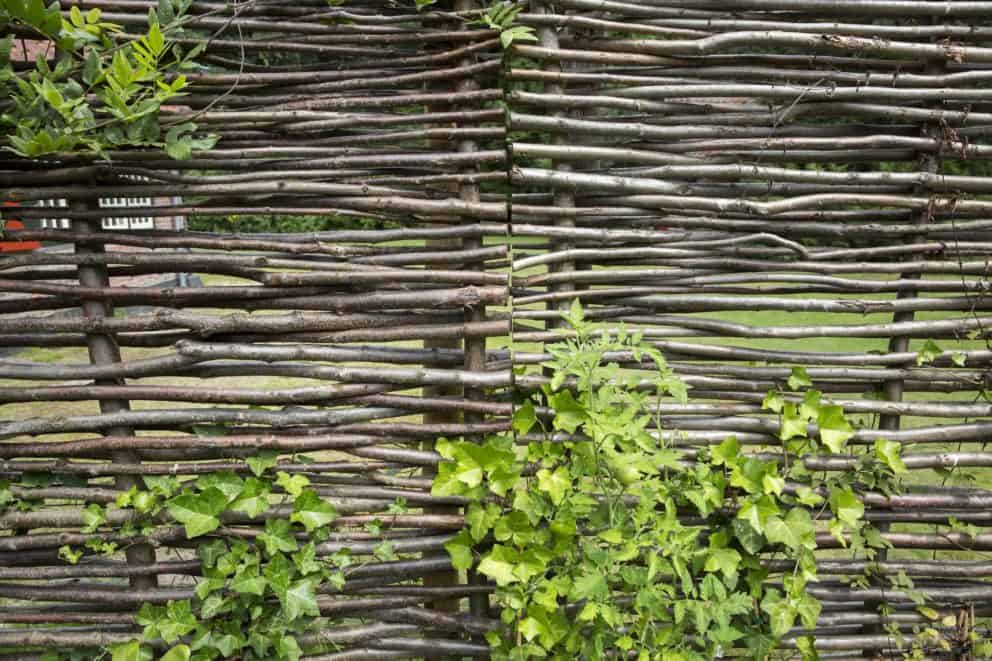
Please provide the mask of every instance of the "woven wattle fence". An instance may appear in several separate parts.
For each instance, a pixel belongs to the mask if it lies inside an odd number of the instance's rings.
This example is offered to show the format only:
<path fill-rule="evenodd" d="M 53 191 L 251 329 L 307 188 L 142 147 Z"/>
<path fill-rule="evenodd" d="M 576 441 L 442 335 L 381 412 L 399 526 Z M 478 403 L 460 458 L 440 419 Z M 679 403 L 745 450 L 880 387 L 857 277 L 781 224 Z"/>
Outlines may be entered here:
<path fill-rule="evenodd" d="M 245 460 L 266 448 L 281 452 L 280 470 L 305 475 L 342 515 L 318 553 L 369 553 L 379 540 L 362 526 L 379 518 L 401 559 L 353 568 L 344 591 L 320 595 L 321 613 L 343 622 L 314 635 L 337 651 L 320 658 L 373 659 L 487 655 L 481 633 L 498 622 L 486 608 L 489 585 L 454 574 L 442 544 L 463 526 L 459 499 L 430 496 L 434 440 L 509 432 L 514 367 L 538 369 L 542 344 L 557 338 L 560 312 L 578 297 L 590 318 L 642 330 L 692 388 L 689 405 L 666 404 L 666 431 L 678 446 L 714 444 L 733 434 L 742 445 L 776 447 L 779 422 L 760 407 L 767 390 L 783 387 L 794 366 L 804 366 L 816 387 L 865 421 L 850 444 L 902 443 L 910 488 L 899 496 L 865 492 L 866 516 L 892 545 L 874 571 L 880 577 L 905 574 L 940 612 L 992 616 L 992 532 L 988 388 L 992 302 L 987 293 L 992 237 L 992 177 L 982 176 L 992 152 L 992 3 L 897 0 L 709 0 L 532 2 L 516 20 L 539 37 L 503 52 L 497 33 L 476 23 L 482 7 L 468 0 L 418 11 L 405 3 L 300 1 L 196 4 L 187 40 L 210 39 L 187 95 L 161 115 L 166 124 L 191 119 L 221 140 L 185 161 L 141 149 L 110 153 L 109 161 L 83 157 L 0 160 L 0 199 L 18 201 L 16 216 L 34 229 L 7 231 L 6 240 L 42 240 L 49 249 L 0 257 L 0 469 L 15 496 L 41 502 L 33 511 L 0 513 L 0 648 L 8 658 L 35 659 L 45 650 L 99 646 L 134 638 L 139 606 L 190 597 L 199 564 L 181 527 L 163 527 L 114 558 L 66 564 L 57 550 L 96 538 L 123 543 L 124 515 L 82 535 L 84 504 L 109 504 L 147 475 L 193 476 L 218 471 L 248 472 Z M 825 605 L 815 637 L 823 658 L 897 655 L 877 609 L 886 602 L 905 633 L 925 622 L 908 595 L 885 582 L 856 588 L 842 578 L 864 572 L 866 562 L 836 557 L 837 539 L 819 535 L 821 581 L 809 589 Z M 342 229 L 301 234 L 102 230 L 102 218 L 134 217 L 305 216 L 340 219 Z M 63 7 L 101 8 L 106 19 L 140 31 L 151 3 L 143 0 L 67 0 Z M 54 212 L 33 202 L 67 199 L 68 229 L 37 229 Z M 226 519 L 224 534 L 254 538 L 264 521 Z M 838 456 L 807 460 L 814 471 L 847 470 L 856 460 Z M 99 208 L 106 197 L 151 198 L 151 207 Z M 409 514 L 386 514 L 397 498 L 407 499 Z M 948 528 L 951 521 L 979 527 L 975 535 Z"/>

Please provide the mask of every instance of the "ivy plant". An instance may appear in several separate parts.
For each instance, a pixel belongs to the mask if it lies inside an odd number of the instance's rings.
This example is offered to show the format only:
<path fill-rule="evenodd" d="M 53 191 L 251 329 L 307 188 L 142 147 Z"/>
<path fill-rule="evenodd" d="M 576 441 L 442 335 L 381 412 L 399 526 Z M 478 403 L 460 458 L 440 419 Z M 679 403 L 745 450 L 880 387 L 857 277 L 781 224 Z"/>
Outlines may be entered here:
<path fill-rule="evenodd" d="M 769 392 L 765 407 L 779 418 L 783 447 L 780 453 L 748 452 L 733 436 L 712 447 L 676 447 L 679 436 L 663 426 L 666 402 L 688 402 L 688 388 L 655 347 L 621 327 L 604 331 L 586 320 L 577 302 L 565 316 L 572 334 L 547 348 L 551 358 L 543 364 L 551 378 L 518 405 L 513 422 L 515 434 L 491 437 L 483 443 L 442 441 L 435 446 L 444 459 L 432 487 L 436 495 L 466 497 L 466 527 L 446 546 L 457 569 L 474 569 L 494 581 L 503 627 L 487 635 L 496 659 L 626 658 L 701 661 L 730 651 L 763 660 L 794 627 L 814 628 L 821 606 L 806 588 L 816 577 L 817 530 L 825 526 L 845 544 L 867 550 L 884 544 L 865 522 L 859 489 L 895 490 L 902 466 L 898 445 L 880 442 L 851 470 L 830 478 L 817 477 L 803 466 L 803 457 L 841 452 L 855 432 L 841 409 L 812 388 L 805 370 L 793 371 L 788 392 Z M 763 559 L 772 555 L 787 558 L 793 569 L 773 581 Z M 803 658 L 817 658 L 813 637 L 799 638 Z"/>

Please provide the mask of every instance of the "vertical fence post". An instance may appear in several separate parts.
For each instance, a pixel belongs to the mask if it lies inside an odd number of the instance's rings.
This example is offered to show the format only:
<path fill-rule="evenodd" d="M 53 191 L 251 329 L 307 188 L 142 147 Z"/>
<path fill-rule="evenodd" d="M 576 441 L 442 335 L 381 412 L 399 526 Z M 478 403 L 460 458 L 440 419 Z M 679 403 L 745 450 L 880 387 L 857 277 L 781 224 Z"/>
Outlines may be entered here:
<path fill-rule="evenodd" d="M 554 26 L 542 25 L 536 29 L 539 45 L 544 49 L 556 50 L 560 48 L 558 33 Z M 555 189 L 554 193 L 553 206 L 568 209 L 575 207 L 574 194 L 569 190 Z M 549 272 L 568 272 L 576 270 L 573 261 L 562 261 L 549 265 Z M 567 293 L 575 290 L 574 284 L 568 281 L 549 285 L 549 291 L 557 293 Z M 564 83 L 546 81 L 544 85 L 545 94 L 564 94 Z M 542 1 L 537 1 L 532 4 L 532 12 L 537 15 L 555 13 L 550 5 Z M 548 302 L 548 310 L 566 311 L 569 307 L 570 301 L 564 299 Z M 569 172 L 573 169 L 569 163 L 552 160 L 551 169 L 557 172 Z M 550 60 L 541 65 L 543 70 L 555 72 L 562 72 L 562 66 L 559 61 Z M 564 239 L 555 242 L 552 251 L 567 251 L 574 247 L 572 242 Z M 568 136 L 556 133 L 551 136 L 551 145 L 568 145 Z M 575 223 L 573 218 L 560 218 L 555 220 L 556 225 L 562 227 L 574 227 Z M 548 319 L 546 326 L 548 329 L 560 327 L 563 322 L 558 318 Z M 551 113 L 551 117 L 565 117 L 568 111 L 556 110 Z"/>
<path fill-rule="evenodd" d="M 486 369 L 486 337 L 466 334 L 463 341 L 464 357 L 464 369 L 474 373 L 483 373 Z M 479 183 L 463 182 L 458 185 L 459 200 L 477 204 L 480 200 Z M 488 594 L 473 594 L 469 596 L 471 614 L 481 617 L 487 615 L 489 607 Z M 465 324 L 472 324 L 485 321 L 486 309 L 484 302 L 465 309 Z M 455 86 L 456 92 L 468 92 L 480 89 L 478 83 L 471 77 L 466 77 L 459 80 Z M 461 153 L 469 153 L 478 151 L 478 146 L 475 140 L 469 138 L 458 141 L 457 150 Z M 479 8 L 475 0 L 455 0 L 454 5 L 455 12 L 466 12 Z M 483 244 L 482 237 L 472 236 L 461 239 L 461 247 L 468 250 L 481 248 Z M 466 399 L 480 401 L 485 399 L 486 393 L 482 389 L 466 387 L 463 394 Z M 463 415 L 465 423 L 478 423 L 483 421 L 484 414 L 467 410 Z M 485 260 L 465 264 L 462 268 L 485 271 Z M 470 570 L 468 578 L 471 584 L 485 583 L 483 578 Z M 467 56 L 458 63 L 459 67 L 473 64 L 475 57 Z"/>
<path fill-rule="evenodd" d="M 903 401 L 905 384 L 902 378 L 883 382 L 883 395 L 886 401 L 895 402 Z M 920 171 L 929 174 L 936 174 L 940 169 L 940 152 L 922 152 L 919 157 Z M 879 416 L 879 430 L 896 431 L 900 429 L 902 416 L 898 413 L 884 413 Z M 902 353 L 908 351 L 910 346 L 910 338 L 904 335 L 890 337 L 888 344 L 888 353 Z M 911 222 L 915 225 L 923 225 L 931 221 L 932 210 L 928 208 L 912 212 Z M 923 137 L 935 139 L 939 137 L 939 128 L 931 122 L 924 122 L 921 127 L 921 133 Z M 929 75 L 939 75 L 946 72 L 942 62 L 930 60 L 925 67 L 925 73 Z M 913 311 L 893 312 L 892 322 L 897 323 L 914 321 L 916 315 Z M 883 634 L 886 628 L 880 623 L 866 626 L 863 631 L 868 634 Z M 919 272 L 906 272 L 899 275 L 900 280 L 920 280 L 923 275 Z M 900 290 L 896 295 L 897 299 L 915 298 L 918 292 L 911 290 Z M 883 562 L 888 558 L 887 548 L 877 549 L 877 560 Z M 918 235 L 908 239 L 908 243 L 917 243 L 926 240 L 926 236 Z M 913 195 L 929 195 L 925 187 L 916 186 Z M 885 533 L 890 529 L 890 523 L 880 522 L 876 526 Z M 867 607 L 877 610 L 883 602 L 866 602 Z M 875 652 L 867 649 L 862 655 L 873 657 Z"/>
<path fill-rule="evenodd" d="M 86 333 L 86 342 L 91 365 L 106 365 L 121 362 L 121 351 L 112 333 Z M 97 289 L 110 287 L 108 269 L 105 264 L 81 264 L 78 268 L 78 279 L 81 286 Z M 81 305 L 83 316 L 91 321 L 115 316 L 113 303 L 96 300 L 84 300 Z M 126 552 L 128 564 L 153 564 L 156 558 L 155 550 L 149 543 L 131 545 Z M 99 406 L 101 413 L 112 414 L 130 410 L 130 405 L 127 400 L 113 399 L 100 399 Z M 130 576 L 130 586 L 136 589 L 147 589 L 157 587 L 157 576 L 151 574 Z M 74 228 L 79 232 L 90 234 L 101 231 L 101 223 L 98 219 L 72 220 Z M 105 245 L 101 242 L 96 244 L 75 242 L 74 247 L 76 254 L 81 256 L 105 253 Z M 126 491 L 135 486 L 141 488 L 140 477 L 129 475 L 118 475 L 115 479 L 115 488 Z M 118 464 L 132 464 L 139 463 L 138 455 L 134 451 L 119 450 L 112 453 L 112 460 Z M 100 209 L 97 199 L 90 199 L 85 201 L 73 202 L 70 206 L 73 211 L 91 212 Z M 106 431 L 106 437 L 124 437 L 133 436 L 133 429 L 115 426 Z M 123 379 L 96 379 L 95 385 L 122 385 Z"/>

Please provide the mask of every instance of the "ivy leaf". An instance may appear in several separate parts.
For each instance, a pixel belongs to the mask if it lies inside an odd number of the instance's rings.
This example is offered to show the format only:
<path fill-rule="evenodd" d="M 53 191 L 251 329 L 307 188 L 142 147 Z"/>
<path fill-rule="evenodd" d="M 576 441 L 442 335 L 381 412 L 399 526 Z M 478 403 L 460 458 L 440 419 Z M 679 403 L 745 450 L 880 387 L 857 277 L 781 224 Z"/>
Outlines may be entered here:
<path fill-rule="evenodd" d="M 231 471 L 225 471 L 221 472 L 206 474 L 197 479 L 196 484 L 202 491 L 212 487 L 223 493 L 227 498 L 229 502 L 238 496 L 244 488 L 244 484 L 243 480 Z"/>
<path fill-rule="evenodd" d="M 775 516 L 767 518 L 764 531 L 768 541 L 773 544 L 781 543 L 791 549 L 796 549 L 799 545 L 798 535 L 788 527 L 780 517 Z"/>
<path fill-rule="evenodd" d="M 785 479 L 776 474 L 767 473 L 762 478 L 762 485 L 765 494 L 775 494 L 776 496 L 780 496 L 785 486 Z"/>
<path fill-rule="evenodd" d="M 585 408 L 575 400 L 570 390 L 563 390 L 552 394 L 548 397 L 549 403 L 553 408 L 555 412 L 553 423 L 555 429 L 562 430 L 568 433 L 572 433 L 587 420 L 587 414 Z"/>
<path fill-rule="evenodd" d="M 168 502 L 168 509 L 170 513 L 176 520 L 184 525 L 188 539 L 208 534 L 220 526 L 219 514 L 225 510 L 229 498 L 221 491 L 215 487 L 211 487 L 198 494 L 185 493 L 174 498 Z"/>
<path fill-rule="evenodd" d="M 898 442 L 889 441 L 882 439 L 875 441 L 874 448 L 876 457 L 887 465 L 896 474 L 905 473 L 907 469 L 901 457 L 902 447 Z"/>
<path fill-rule="evenodd" d="M 235 592 L 241 594 L 253 594 L 259 596 L 264 594 L 267 583 L 266 579 L 259 574 L 257 566 L 252 565 L 250 569 L 246 568 L 233 578 L 230 583 L 230 588 Z"/>
<path fill-rule="evenodd" d="M 773 390 L 769 390 L 764 398 L 762 402 L 762 408 L 776 413 L 780 413 L 785 403 L 785 399 L 780 392 Z"/>
<path fill-rule="evenodd" d="M 211 540 L 210 542 L 198 545 L 197 552 L 200 557 L 204 567 L 211 568 L 216 566 L 219 559 L 229 551 L 224 541 L 220 540 Z"/>
<path fill-rule="evenodd" d="M 789 388 L 794 391 L 799 390 L 804 387 L 809 387 L 813 385 L 805 367 L 798 366 L 793 368 L 787 382 Z"/>
<path fill-rule="evenodd" d="M 737 518 L 747 521 L 756 532 L 765 534 L 765 525 L 769 518 L 778 515 L 780 511 L 775 501 L 767 496 L 761 496 L 760 498 L 747 500 L 742 506 L 738 512 Z"/>
<path fill-rule="evenodd" d="M 573 599 L 580 600 L 587 599 L 596 600 L 604 598 L 609 594 L 609 588 L 605 578 L 601 572 L 594 568 L 589 568 L 584 574 L 575 580 L 569 593 L 569 597 Z"/>
<path fill-rule="evenodd" d="M 323 499 L 313 489 L 305 489 L 296 499 L 290 521 L 301 523 L 309 533 L 334 521 L 338 516 L 337 510 L 328 502 Z"/>
<path fill-rule="evenodd" d="M 152 661 L 153 657 L 153 652 L 151 646 L 143 645 L 137 640 L 133 640 L 128 642 L 111 645 L 108 648 L 111 654 L 111 661 Z"/>
<path fill-rule="evenodd" d="M 496 543 L 487 555 L 480 562 L 478 568 L 479 573 L 483 574 L 496 581 L 499 588 L 520 581 L 514 572 L 518 560 L 518 554 L 505 546 Z"/>
<path fill-rule="evenodd" d="M 303 489 L 310 485 L 310 481 L 305 475 L 295 475 L 291 476 L 283 471 L 277 472 L 277 478 L 276 482 L 278 486 L 282 487 L 287 493 L 295 498 L 299 496 Z"/>
<path fill-rule="evenodd" d="M 282 552 L 291 552 L 296 551 L 298 547 L 296 539 L 293 536 L 291 523 L 284 519 L 275 519 L 271 518 L 266 521 L 265 530 L 258 538 L 261 543 L 265 546 L 265 550 L 268 555 L 273 557 Z"/>
<path fill-rule="evenodd" d="M 796 646 L 801 655 L 801 661 L 820 661 L 820 658 L 815 648 L 815 638 L 812 636 L 801 636 L 796 639 Z"/>
<path fill-rule="evenodd" d="M 196 629 L 197 620 L 194 614 L 189 600 L 169 601 L 162 616 L 153 624 L 165 642 L 172 643 Z"/>
<path fill-rule="evenodd" d="M 932 363 L 935 360 L 944 352 L 932 339 L 928 339 L 920 349 L 917 354 L 916 362 L 918 366 Z"/>
<path fill-rule="evenodd" d="M 256 518 L 267 510 L 270 506 L 269 497 L 270 491 L 267 484 L 255 478 L 248 478 L 245 482 L 243 490 L 230 505 L 230 510 L 243 512 L 252 518 Z"/>
<path fill-rule="evenodd" d="M 254 457 L 248 458 L 246 462 L 250 470 L 256 477 L 260 477 L 266 470 L 277 465 L 279 454 L 278 450 L 262 450 Z"/>
<path fill-rule="evenodd" d="M 858 528 L 860 520 L 863 518 L 865 509 L 863 504 L 849 487 L 842 490 L 836 490 L 831 493 L 829 503 L 832 511 L 837 518 L 842 522 L 853 528 Z"/>
<path fill-rule="evenodd" d="M 323 564 L 316 559 L 316 544 L 312 541 L 303 546 L 299 552 L 293 555 L 293 562 L 302 575 L 312 574 L 321 571 Z"/>
<path fill-rule="evenodd" d="M 549 631 L 543 622 L 533 617 L 526 617 L 519 623 L 518 628 L 519 632 L 527 641 L 531 641 L 540 636 L 545 636 L 549 634 Z"/>
<path fill-rule="evenodd" d="M 91 504 L 82 510 L 82 517 L 84 525 L 82 533 L 94 533 L 106 520 L 106 509 L 97 504 Z"/>
<path fill-rule="evenodd" d="M 758 553 L 764 546 L 766 541 L 765 537 L 751 525 L 748 521 L 741 519 L 735 519 L 732 523 L 734 535 L 738 540 L 743 548 L 749 553 L 754 554 Z"/>
<path fill-rule="evenodd" d="M 283 635 L 279 637 L 275 647 L 280 659 L 284 659 L 287 661 L 299 661 L 302 651 L 295 637 L 288 635 Z"/>
<path fill-rule="evenodd" d="M 141 477 L 148 490 L 155 494 L 164 498 L 171 498 L 179 489 L 181 484 L 178 478 L 171 476 L 155 476 L 150 475 Z"/>
<path fill-rule="evenodd" d="M 739 552 L 733 549 L 727 548 L 710 549 L 704 568 L 708 572 L 722 572 L 726 578 L 730 579 L 736 575 L 742 558 Z"/>
<path fill-rule="evenodd" d="M 84 553 L 82 550 L 74 550 L 70 545 L 64 545 L 58 548 L 58 557 L 71 565 L 76 565 L 82 557 Z"/>
<path fill-rule="evenodd" d="M 761 608 L 769 615 L 772 635 L 776 637 L 782 637 L 791 629 L 795 621 L 797 614 L 796 610 L 781 595 L 777 590 L 771 589 L 766 595 L 765 599 L 761 602 Z"/>
<path fill-rule="evenodd" d="M 797 437 L 805 437 L 807 432 L 806 428 L 807 424 L 806 419 L 799 415 L 797 407 L 794 403 L 787 402 L 783 404 L 781 416 L 781 426 L 779 436 L 780 440 L 785 441 Z"/>
<path fill-rule="evenodd" d="M 373 555 L 381 561 L 386 562 L 394 561 L 399 558 L 395 552 L 395 544 L 390 541 L 384 541 L 373 548 Z"/>
<path fill-rule="evenodd" d="M 172 648 L 161 657 L 160 661 L 189 661 L 191 654 L 191 648 L 183 643 Z"/>
<path fill-rule="evenodd" d="M 795 604 L 796 610 L 805 628 L 810 629 L 815 627 L 821 611 L 822 607 L 821 603 L 807 592 L 803 592 Z"/>
<path fill-rule="evenodd" d="M 444 544 L 445 549 L 447 550 L 451 558 L 453 568 L 457 570 L 467 570 L 471 568 L 473 561 L 473 554 L 472 549 L 473 541 L 468 529 L 463 529 L 453 538 Z"/>
<path fill-rule="evenodd" d="M 472 503 L 467 509 L 465 516 L 466 523 L 470 526 L 467 530 L 470 534 L 472 539 L 476 541 L 481 541 L 500 517 L 502 510 L 496 503 L 488 503 L 484 505 L 481 503 Z"/>
<path fill-rule="evenodd" d="M 731 468 L 736 465 L 740 454 L 740 449 L 739 444 L 735 436 L 729 436 L 717 446 L 711 448 L 711 463 L 718 466 L 722 465 Z"/>
<path fill-rule="evenodd" d="M 513 428 L 517 434 L 522 435 L 527 434 L 537 422 L 537 417 L 535 408 L 532 401 L 528 400 L 515 409 L 512 422 Z"/>
<path fill-rule="evenodd" d="M 799 503 L 808 507 L 815 507 L 823 502 L 823 498 L 817 493 L 807 486 L 799 486 L 796 491 L 796 496 Z"/>
<path fill-rule="evenodd" d="M 821 441 L 835 454 L 841 453 L 849 439 L 854 436 L 854 431 L 844 415 L 843 409 L 840 405 L 821 406 L 817 422 Z"/>
<path fill-rule="evenodd" d="M 571 479 L 567 470 L 564 466 L 560 466 L 553 471 L 546 469 L 539 470 L 536 475 L 538 482 L 538 488 L 542 491 L 548 494 L 552 501 L 556 505 L 561 504 L 567 493 L 571 488 Z"/>
<path fill-rule="evenodd" d="M 799 413 L 801 417 L 807 420 L 815 420 L 818 418 L 821 406 L 822 394 L 819 390 L 811 389 L 806 391 L 803 401 L 800 405 L 799 409 Z"/>
<path fill-rule="evenodd" d="M 316 579 L 312 578 L 307 578 L 295 582 L 284 592 L 278 595 L 283 608 L 286 619 L 291 622 L 303 616 L 319 616 L 319 610 L 316 599 L 315 587 Z"/>

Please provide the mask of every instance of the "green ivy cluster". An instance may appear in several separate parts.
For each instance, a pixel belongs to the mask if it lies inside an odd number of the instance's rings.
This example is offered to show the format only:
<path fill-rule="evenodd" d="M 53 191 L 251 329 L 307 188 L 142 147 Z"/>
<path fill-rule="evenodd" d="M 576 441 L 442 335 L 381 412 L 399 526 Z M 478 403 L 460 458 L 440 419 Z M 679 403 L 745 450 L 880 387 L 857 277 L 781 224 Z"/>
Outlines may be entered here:
<path fill-rule="evenodd" d="M 303 651 L 297 637 L 316 628 L 320 614 L 316 594 L 322 587 L 332 591 L 345 586 L 344 570 L 357 562 L 347 549 L 319 557 L 316 546 L 329 538 L 330 526 L 339 515 L 334 506 L 319 495 L 306 476 L 278 471 L 277 453 L 271 452 L 247 460 L 252 474 L 244 477 L 229 471 L 207 474 L 185 483 L 174 477 L 144 477 L 146 489 L 133 488 L 119 496 L 113 506 L 129 511 L 132 516 L 122 528 L 121 535 L 146 536 L 158 526 L 181 523 L 188 539 L 202 540 L 197 549 L 202 577 L 195 586 L 195 599 L 172 601 L 165 605 L 144 604 L 136 618 L 143 629 L 142 638 L 111 646 L 108 651 L 112 661 L 142 661 L 158 658 L 170 661 L 208 661 L 220 658 L 238 658 L 247 661 L 269 659 L 297 661 Z M 264 532 L 254 538 L 245 538 L 223 527 L 222 518 L 225 514 L 255 518 L 265 516 Z M 110 508 L 91 503 L 83 512 L 84 532 L 96 533 L 106 522 Z M 62 557 L 73 564 L 87 551 L 111 554 L 119 550 L 96 537 L 85 549 L 62 548 Z M 375 557 L 386 561 L 397 558 L 390 543 L 385 542 L 375 549 Z M 156 657 L 153 644 L 171 646 L 163 657 Z M 393 503 L 390 512 L 405 512 L 405 502 Z M 366 526 L 371 533 L 381 533 L 381 524 Z M 65 658 L 52 651 L 50 661 Z"/>
<path fill-rule="evenodd" d="M 42 56 L 37 59 L 34 69 L 24 74 L 15 73 L 10 59 L 15 39 L 12 35 L 0 40 L 0 90 L 5 101 L 0 108 L 0 126 L 6 134 L 6 149 L 28 158 L 57 153 L 91 152 L 99 155 L 107 150 L 125 146 L 162 147 L 172 158 L 187 159 L 193 150 L 213 147 L 216 137 L 195 137 L 196 124 L 184 121 L 163 132 L 158 116 L 163 105 L 182 95 L 187 83 L 182 71 L 194 67 L 194 59 L 203 48 L 199 46 L 187 52 L 168 38 L 182 31 L 183 17 L 193 0 L 159 0 L 157 9 L 149 9 L 147 33 L 135 39 L 121 42 L 114 38 L 121 26 L 104 21 L 98 8 L 84 12 L 74 5 L 65 19 L 58 1 L 47 5 L 43 0 L 0 0 L 0 26 L 13 26 L 33 40 L 52 44 L 55 67 Z"/>
<path fill-rule="evenodd" d="M 880 534 L 864 521 L 864 508 L 856 489 L 896 490 L 903 467 L 897 444 L 880 442 L 859 460 L 856 470 L 818 478 L 803 466 L 803 456 L 840 453 L 854 432 L 839 405 L 827 403 L 800 368 L 792 373 L 789 390 L 806 389 L 801 399 L 775 390 L 766 397 L 766 407 L 779 415 L 785 452 L 772 455 L 744 451 L 732 436 L 715 447 L 674 449 L 678 436 L 663 429 L 664 397 L 686 404 L 689 391 L 655 347 L 621 328 L 602 332 L 586 320 L 578 303 L 565 315 L 574 335 L 548 348 L 550 381 L 518 406 L 513 420 L 517 439 L 498 435 L 481 444 L 445 441 L 436 445 L 443 458 L 432 493 L 468 497 L 467 527 L 446 546 L 456 568 L 473 568 L 495 581 L 504 629 L 488 634 L 495 659 L 600 658 L 620 653 L 639 660 L 704 661 L 730 650 L 763 660 L 793 626 L 814 627 L 821 608 L 805 587 L 818 578 L 814 553 L 820 518 L 843 543 L 867 552 L 884 545 Z M 773 583 L 761 559 L 771 554 L 789 559 L 795 568 Z M 817 658 L 812 637 L 798 640 L 804 659 Z M 650 364 L 652 376 L 620 367 L 620 362 Z M 819 424 L 818 434 L 809 434 L 809 422 Z"/>

